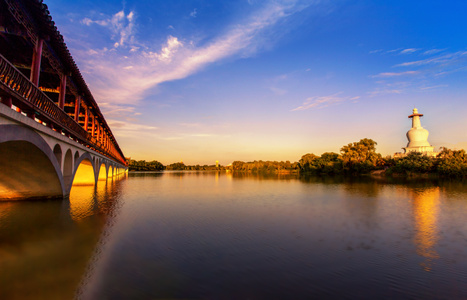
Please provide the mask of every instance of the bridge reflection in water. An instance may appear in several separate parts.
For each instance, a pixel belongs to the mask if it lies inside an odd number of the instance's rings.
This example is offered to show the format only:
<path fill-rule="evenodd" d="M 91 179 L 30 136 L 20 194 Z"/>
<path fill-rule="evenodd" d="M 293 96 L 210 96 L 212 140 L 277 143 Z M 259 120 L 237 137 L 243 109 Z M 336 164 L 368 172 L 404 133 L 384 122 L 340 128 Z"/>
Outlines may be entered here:
<path fill-rule="evenodd" d="M 108 181 L 101 181 L 96 185 L 73 186 L 69 200 L 58 201 L 52 200 L 18 201 L 14 202 L 0 202 L 0 299 L 73 299 L 91 258 L 102 237 L 102 233 L 107 223 L 111 224 L 119 203 L 122 185 L 128 174 L 123 174 Z"/>

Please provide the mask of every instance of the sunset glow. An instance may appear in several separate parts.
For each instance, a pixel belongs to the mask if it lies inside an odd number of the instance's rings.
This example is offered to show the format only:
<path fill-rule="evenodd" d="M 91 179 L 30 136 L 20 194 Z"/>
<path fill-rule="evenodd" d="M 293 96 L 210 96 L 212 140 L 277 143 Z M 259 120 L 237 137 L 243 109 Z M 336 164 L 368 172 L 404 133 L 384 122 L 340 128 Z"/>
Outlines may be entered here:
<path fill-rule="evenodd" d="M 304 153 L 339 152 L 340 146 L 369 137 L 378 143 L 377 150 L 385 156 L 399 151 L 408 144 L 405 134 L 411 125 L 407 117 L 415 106 L 424 112 L 423 126 L 430 131 L 430 141 L 437 151 L 441 146 L 460 149 L 467 147 L 465 110 L 467 51 L 465 41 L 467 4 L 461 1 L 448 2 L 428 1 L 421 3 L 402 1 L 380 1 L 371 3 L 358 1 L 237 1 L 233 2 L 173 1 L 67 1 L 47 1 L 50 12 L 125 155 L 135 159 L 158 160 L 164 164 L 178 162 L 182 156 L 185 164 L 228 164 L 235 160 L 283 160 L 298 161 Z"/>

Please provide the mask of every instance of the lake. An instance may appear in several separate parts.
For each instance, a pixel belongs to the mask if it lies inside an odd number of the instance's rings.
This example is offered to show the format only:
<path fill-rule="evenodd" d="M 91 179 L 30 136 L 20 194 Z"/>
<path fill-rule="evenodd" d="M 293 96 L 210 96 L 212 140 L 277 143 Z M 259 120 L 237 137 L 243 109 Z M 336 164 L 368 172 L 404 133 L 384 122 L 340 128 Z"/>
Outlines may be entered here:
<path fill-rule="evenodd" d="M 263 175 L 208 172 L 163 172 L 159 173 L 132 173 L 112 180 L 99 182 L 97 186 L 74 186 L 69 199 L 0 203 L 0 299 L 194 299 L 467 299 L 467 186 L 463 181 L 415 180 L 392 180 L 369 178 L 300 177 L 296 175 Z"/>

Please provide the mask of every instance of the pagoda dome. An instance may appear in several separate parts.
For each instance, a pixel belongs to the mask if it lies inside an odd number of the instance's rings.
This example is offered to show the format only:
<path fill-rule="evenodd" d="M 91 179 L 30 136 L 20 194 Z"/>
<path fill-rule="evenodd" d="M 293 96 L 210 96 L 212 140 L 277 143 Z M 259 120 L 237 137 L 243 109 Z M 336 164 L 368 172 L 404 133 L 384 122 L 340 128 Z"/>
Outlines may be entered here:
<path fill-rule="evenodd" d="M 409 148 L 418 147 L 429 147 L 431 146 L 427 139 L 428 139 L 429 132 L 421 126 L 420 117 L 424 115 L 423 114 L 419 114 L 417 108 L 413 108 L 413 114 L 408 117 L 413 119 L 412 120 L 412 127 L 406 134 L 408 141 L 407 147 Z"/>
<path fill-rule="evenodd" d="M 431 146 L 429 142 L 427 141 L 429 133 L 428 130 L 427 130 L 422 127 L 418 127 L 416 128 L 411 128 L 407 133 L 407 138 L 409 142 L 408 141 L 407 147 L 414 147 Z"/>

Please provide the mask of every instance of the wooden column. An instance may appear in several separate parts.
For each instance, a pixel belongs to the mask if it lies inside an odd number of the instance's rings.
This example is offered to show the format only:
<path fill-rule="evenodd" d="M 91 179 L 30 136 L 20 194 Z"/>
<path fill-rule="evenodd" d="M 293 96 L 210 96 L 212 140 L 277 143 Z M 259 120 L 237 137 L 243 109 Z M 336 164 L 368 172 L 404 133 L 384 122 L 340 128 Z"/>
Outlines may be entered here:
<path fill-rule="evenodd" d="M 95 118 L 92 114 L 92 126 L 91 124 L 92 128 L 91 126 L 92 132 L 92 137 L 94 137 L 95 133 Z"/>
<path fill-rule="evenodd" d="M 60 81 L 59 100 L 59 107 L 62 109 L 64 109 L 65 99 L 66 91 L 66 87 L 67 77 L 65 74 L 61 74 Z"/>
<path fill-rule="evenodd" d="M 87 133 L 88 131 L 89 115 L 89 110 L 86 106 L 85 113 L 85 115 L 84 128 Z"/>
<path fill-rule="evenodd" d="M 43 39 L 39 38 L 38 39 L 34 48 L 31 69 L 30 80 L 34 85 L 38 86 L 39 84 L 40 70 L 42 53 L 43 43 Z"/>
<path fill-rule="evenodd" d="M 81 96 L 77 96 L 75 100 L 75 120 L 78 124 L 79 120 L 80 109 L 81 101 Z"/>

